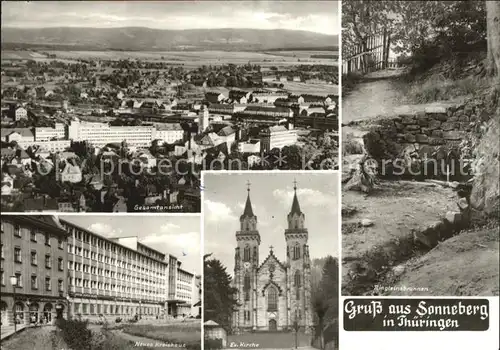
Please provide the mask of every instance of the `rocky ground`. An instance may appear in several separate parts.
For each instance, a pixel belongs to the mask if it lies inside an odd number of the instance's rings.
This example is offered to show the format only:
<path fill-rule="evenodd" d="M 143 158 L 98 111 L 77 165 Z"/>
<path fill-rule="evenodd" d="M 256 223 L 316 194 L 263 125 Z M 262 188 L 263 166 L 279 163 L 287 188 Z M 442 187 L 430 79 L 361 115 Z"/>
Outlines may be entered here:
<path fill-rule="evenodd" d="M 453 190 L 430 183 L 424 183 L 405 181 L 380 181 L 371 192 L 367 195 L 357 191 L 342 191 L 342 258 L 343 262 L 342 279 L 344 287 L 349 284 L 352 274 L 365 274 L 367 285 L 374 284 L 378 280 L 377 275 L 387 270 L 390 266 L 405 260 L 413 254 L 414 231 L 423 231 L 427 226 L 445 216 L 447 212 L 455 209 L 456 194 Z M 370 288 L 366 285 L 358 285 L 349 290 L 349 294 L 370 292 Z"/>

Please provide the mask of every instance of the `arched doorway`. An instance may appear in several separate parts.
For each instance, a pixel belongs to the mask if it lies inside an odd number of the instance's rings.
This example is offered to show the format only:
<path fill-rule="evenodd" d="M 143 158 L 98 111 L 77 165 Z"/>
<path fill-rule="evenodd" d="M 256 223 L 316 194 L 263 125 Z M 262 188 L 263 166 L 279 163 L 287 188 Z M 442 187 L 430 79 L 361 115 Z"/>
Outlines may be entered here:
<path fill-rule="evenodd" d="M 38 303 L 33 303 L 29 305 L 29 322 L 32 323 L 38 323 L 39 321 L 39 314 L 38 316 L 39 307 Z"/>
<path fill-rule="evenodd" d="M 269 331 L 277 331 L 277 323 L 275 319 L 270 319 L 269 322 Z"/>
<path fill-rule="evenodd" d="M 63 304 L 59 303 L 58 303 L 55 308 L 56 308 L 56 319 L 63 318 L 64 310 L 65 308 Z"/>
<path fill-rule="evenodd" d="M 1 325 L 4 326 L 8 324 L 8 314 L 7 309 L 8 307 L 6 302 L 2 301 L 1 300 L 0 305 L 1 321 Z"/>
<path fill-rule="evenodd" d="M 52 321 L 52 311 L 53 307 L 51 303 L 46 303 L 43 310 L 43 316 L 42 323 L 47 324 L 51 323 Z"/>
<path fill-rule="evenodd" d="M 17 302 L 14 307 L 14 319 L 16 324 L 22 324 L 24 321 L 24 306 L 21 302 Z"/>

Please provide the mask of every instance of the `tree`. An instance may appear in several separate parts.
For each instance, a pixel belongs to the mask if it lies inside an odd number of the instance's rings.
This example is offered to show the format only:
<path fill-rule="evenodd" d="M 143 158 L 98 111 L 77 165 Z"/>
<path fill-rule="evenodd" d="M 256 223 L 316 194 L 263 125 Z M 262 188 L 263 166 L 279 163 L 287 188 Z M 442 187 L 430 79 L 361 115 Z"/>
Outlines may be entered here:
<path fill-rule="evenodd" d="M 237 289 L 231 286 L 231 278 L 226 269 L 218 259 L 204 259 L 204 320 L 212 320 L 216 322 L 228 331 L 231 329 L 231 320 L 233 313 L 238 305 L 238 303 L 235 297 Z"/>
<path fill-rule="evenodd" d="M 490 75 L 495 76 L 500 76 L 500 2 L 496 1 L 486 1 L 487 29 L 488 60 L 488 68 Z"/>
<path fill-rule="evenodd" d="M 320 345 L 321 349 L 324 349 L 325 345 L 333 341 L 338 342 L 338 301 L 339 297 L 338 292 L 339 281 L 338 268 L 338 260 L 332 256 L 328 256 L 325 261 L 323 268 L 321 281 L 317 289 L 313 293 L 312 302 L 313 310 L 317 317 L 318 322 L 316 330 L 316 335 L 320 340 Z"/>

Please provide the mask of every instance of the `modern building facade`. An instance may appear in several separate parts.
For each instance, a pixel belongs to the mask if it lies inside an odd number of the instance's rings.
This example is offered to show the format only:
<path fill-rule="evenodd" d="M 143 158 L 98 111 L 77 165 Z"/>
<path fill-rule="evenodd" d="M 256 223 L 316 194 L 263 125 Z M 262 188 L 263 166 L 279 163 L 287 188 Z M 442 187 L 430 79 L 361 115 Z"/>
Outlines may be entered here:
<path fill-rule="evenodd" d="M 36 127 L 35 130 L 35 141 L 39 142 L 40 141 L 47 141 L 55 139 L 65 139 L 66 137 L 66 125 L 62 123 L 55 123 L 54 127 Z"/>
<path fill-rule="evenodd" d="M 2 325 L 13 325 L 15 319 L 18 324 L 27 324 L 31 322 L 50 323 L 57 317 L 64 317 L 68 316 L 67 283 L 67 233 L 55 217 L 38 215 L 33 216 L 23 215 L 10 216 L 2 215 L 1 222 L 1 317 Z M 11 277 L 15 277 L 15 283 L 11 285 Z"/>
<path fill-rule="evenodd" d="M 40 322 L 51 322 L 58 317 L 81 317 L 92 321 L 104 317 L 129 318 L 137 316 L 141 318 L 152 317 L 164 318 L 182 316 L 195 316 L 199 313 L 195 306 L 198 302 L 195 292 L 196 276 L 181 267 L 181 262 L 174 256 L 160 252 L 139 242 L 136 237 L 125 237 L 109 239 L 78 226 L 66 220 L 47 215 L 2 215 L 1 314 L 2 325 L 12 325 L 15 319 L 19 323 Z M 17 278 L 13 286 L 10 281 L 11 276 Z"/>
<path fill-rule="evenodd" d="M 261 142 L 261 152 L 266 152 L 276 148 L 280 149 L 286 146 L 292 145 L 297 143 L 298 138 L 297 131 L 291 127 L 288 129 L 281 125 L 275 125 L 277 126 L 272 126 L 265 129 L 259 134 Z"/>
<path fill-rule="evenodd" d="M 111 126 L 105 123 L 89 122 L 82 122 L 75 118 L 68 127 L 68 138 L 74 141 L 86 141 L 95 146 L 96 147 L 102 147 L 110 143 L 119 143 L 126 140 L 128 145 L 135 147 L 149 147 L 154 137 L 154 127 L 148 126 Z"/>
<path fill-rule="evenodd" d="M 97 318 L 101 315 L 108 317 L 132 317 L 136 315 L 142 318 L 147 317 L 176 317 L 183 314 L 191 315 L 190 311 L 195 302 L 191 298 L 184 294 L 186 286 L 194 284 L 194 275 L 182 269 L 181 264 L 174 256 L 162 253 L 139 242 L 136 237 L 124 237 L 113 239 L 109 239 L 82 228 L 65 220 L 60 221 L 69 234 L 68 239 L 68 293 L 71 310 L 76 314 L 81 314 L 83 318 Z"/>

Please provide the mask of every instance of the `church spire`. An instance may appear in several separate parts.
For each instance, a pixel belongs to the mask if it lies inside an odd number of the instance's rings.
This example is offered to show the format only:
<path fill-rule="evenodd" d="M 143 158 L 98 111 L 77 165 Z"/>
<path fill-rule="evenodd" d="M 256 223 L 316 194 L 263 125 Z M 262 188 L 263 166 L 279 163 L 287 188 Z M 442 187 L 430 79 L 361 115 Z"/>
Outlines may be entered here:
<path fill-rule="evenodd" d="M 296 214 L 302 214 L 298 200 L 297 195 L 297 183 L 295 179 L 294 182 L 294 196 L 291 211 L 290 213 L 291 215 Z"/>
<path fill-rule="evenodd" d="M 243 214 L 241 217 L 253 217 L 255 216 L 253 212 L 252 206 L 250 198 L 250 182 L 247 182 L 247 197 L 245 206 Z"/>

